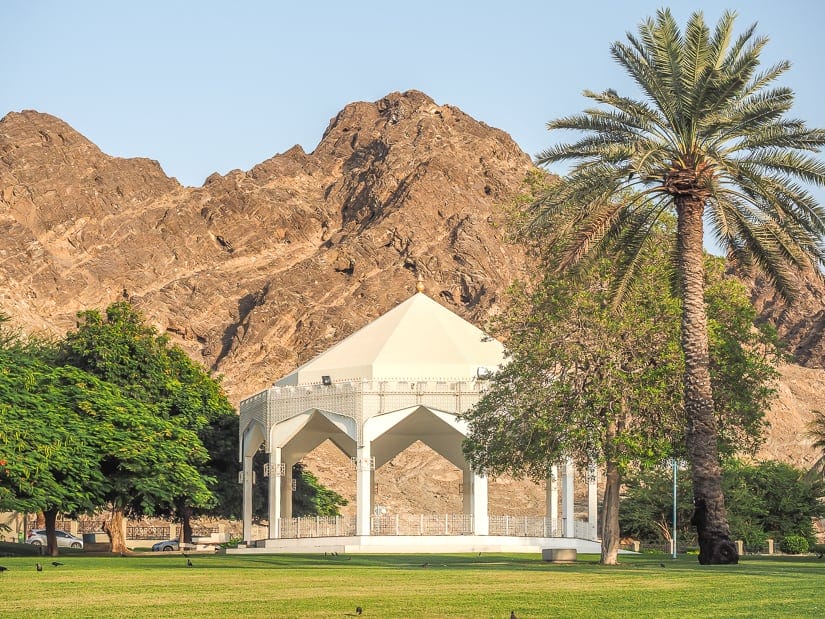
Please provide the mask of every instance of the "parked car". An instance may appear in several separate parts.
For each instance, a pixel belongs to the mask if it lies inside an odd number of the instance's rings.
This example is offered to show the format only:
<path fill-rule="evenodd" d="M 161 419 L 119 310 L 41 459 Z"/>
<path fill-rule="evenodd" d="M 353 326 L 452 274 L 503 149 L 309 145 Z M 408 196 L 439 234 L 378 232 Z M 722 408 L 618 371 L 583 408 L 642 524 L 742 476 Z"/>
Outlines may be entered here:
<path fill-rule="evenodd" d="M 82 539 L 62 530 L 55 530 L 55 533 L 58 547 L 65 547 L 79 549 L 83 549 L 83 541 Z M 47 533 L 46 529 L 33 529 L 29 531 L 26 542 L 35 546 L 47 546 Z"/>
<path fill-rule="evenodd" d="M 176 539 L 158 542 L 151 547 L 152 551 L 179 551 L 179 541 Z"/>

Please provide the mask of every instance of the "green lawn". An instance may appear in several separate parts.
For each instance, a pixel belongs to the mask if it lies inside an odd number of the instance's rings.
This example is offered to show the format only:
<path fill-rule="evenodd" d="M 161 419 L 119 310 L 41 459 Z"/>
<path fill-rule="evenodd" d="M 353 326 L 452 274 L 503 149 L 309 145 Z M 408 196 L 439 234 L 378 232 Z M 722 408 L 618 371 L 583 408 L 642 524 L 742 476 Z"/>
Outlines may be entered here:
<path fill-rule="evenodd" d="M 9 569 L 0 574 L 0 617 L 190 617 L 354 617 L 356 605 L 364 608 L 363 617 L 498 617 L 507 619 L 512 608 L 519 617 L 825 617 L 825 561 L 811 557 L 745 558 L 739 566 L 699 567 L 694 556 L 672 560 L 668 555 L 624 557 L 622 566 L 602 567 L 592 555 L 572 565 L 549 565 L 533 555 L 360 555 L 328 557 L 314 555 L 192 556 L 192 568 L 181 555 L 146 555 L 132 557 L 92 557 L 69 555 L 58 558 L 65 565 L 53 568 L 50 558 L 42 558 L 44 572 L 35 571 L 36 557 L 1 558 L 0 564 Z"/>

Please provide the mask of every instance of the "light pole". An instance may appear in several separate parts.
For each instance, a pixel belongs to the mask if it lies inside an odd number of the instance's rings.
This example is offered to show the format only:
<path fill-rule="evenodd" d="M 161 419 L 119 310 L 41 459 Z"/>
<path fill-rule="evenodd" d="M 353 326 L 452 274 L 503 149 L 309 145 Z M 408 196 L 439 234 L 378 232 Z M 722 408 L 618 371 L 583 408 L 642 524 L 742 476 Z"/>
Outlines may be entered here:
<path fill-rule="evenodd" d="M 672 458 L 671 463 L 672 463 L 673 481 L 673 506 L 672 523 L 673 527 L 672 544 L 672 558 L 677 559 L 677 548 L 676 544 L 677 540 L 677 480 L 678 462 L 676 458 Z"/>

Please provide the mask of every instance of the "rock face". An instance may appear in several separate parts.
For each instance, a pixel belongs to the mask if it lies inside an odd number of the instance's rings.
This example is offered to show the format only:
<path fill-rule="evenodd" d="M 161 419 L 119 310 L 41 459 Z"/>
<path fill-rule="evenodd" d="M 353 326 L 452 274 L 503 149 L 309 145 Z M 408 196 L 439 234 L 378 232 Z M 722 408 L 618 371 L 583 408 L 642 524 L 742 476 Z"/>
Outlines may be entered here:
<path fill-rule="evenodd" d="M 0 307 L 27 329 L 47 329 L 63 332 L 74 324 L 75 312 L 126 297 L 205 365 L 225 376 L 225 385 L 235 402 L 262 388 L 411 295 L 420 275 L 430 295 L 466 318 L 480 323 L 495 308 L 500 292 L 525 265 L 522 255 L 504 242 L 501 228 L 495 226 L 499 210 L 532 166 L 530 160 L 505 133 L 478 122 L 451 106 L 439 106 L 421 92 L 393 93 L 378 102 L 350 104 L 332 120 L 316 150 L 308 155 L 297 146 L 248 170 L 210 176 L 201 188 L 183 188 L 150 160 L 110 158 L 57 118 L 36 112 L 10 113 L 0 123 L 0 225 L 3 236 L 0 270 Z"/>
<path fill-rule="evenodd" d="M 62 333 L 74 325 L 75 312 L 127 297 L 158 327 L 209 368 L 224 375 L 224 385 L 236 404 L 409 297 L 421 277 L 430 296 L 479 326 L 497 310 L 503 289 L 527 267 L 523 253 L 504 239 L 501 210 L 520 189 L 532 162 L 504 132 L 489 127 L 449 105 L 439 105 L 421 92 L 391 93 L 376 103 L 352 103 L 333 118 L 314 152 L 308 154 L 297 146 L 248 170 L 211 175 L 201 188 L 186 188 L 165 174 L 154 160 L 111 158 L 59 119 L 33 111 L 7 114 L 0 122 L 0 306 L 23 330 Z M 765 317 L 778 323 L 798 362 L 812 368 L 825 368 L 823 290 L 810 283 L 812 304 L 794 313 L 782 310 L 756 280 L 753 294 Z M 791 394 L 798 419 L 809 417 L 820 392 L 783 385 L 783 395 Z M 792 367 L 784 374 L 795 384 L 822 381 L 821 370 Z M 794 423 L 785 432 L 788 441 L 804 432 Z M 503 494 L 502 504 L 512 503 L 513 493 Z M 440 483 L 455 486 L 450 472 Z M 781 404 L 774 411 L 781 418 L 785 410 Z"/>
<path fill-rule="evenodd" d="M 792 304 L 784 302 L 779 294 L 770 287 L 762 276 L 751 277 L 743 276 L 743 280 L 748 283 L 752 291 L 752 301 L 763 320 L 769 321 L 776 326 L 780 338 L 795 362 L 810 368 L 825 369 L 825 284 L 813 274 L 809 277 L 796 279 L 795 286 L 797 295 Z"/>

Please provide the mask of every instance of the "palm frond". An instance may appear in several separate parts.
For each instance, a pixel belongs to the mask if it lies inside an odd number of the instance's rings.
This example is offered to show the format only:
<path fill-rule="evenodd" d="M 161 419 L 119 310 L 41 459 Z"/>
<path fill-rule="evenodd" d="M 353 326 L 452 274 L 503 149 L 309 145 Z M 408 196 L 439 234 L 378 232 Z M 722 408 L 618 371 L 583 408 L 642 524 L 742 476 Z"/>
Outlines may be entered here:
<path fill-rule="evenodd" d="M 618 252 L 619 260 L 615 264 L 614 278 L 611 289 L 612 306 L 614 310 L 620 307 L 626 297 L 632 290 L 640 269 L 644 262 L 644 253 L 647 246 L 655 237 L 654 232 L 662 215 L 670 206 L 670 200 L 662 195 L 659 199 L 646 202 L 646 208 L 641 209 L 625 210 L 626 217 L 616 222 L 612 235 L 608 235 L 604 253 L 614 255 Z"/>
<path fill-rule="evenodd" d="M 617 41 L 611 47 L 611 53 L 615 60 L 629 73 L 636 83 L 661 111 L 666 120 L 668 125 L 676 126 L 676 113 L 671 95 L 662 84 L 656 72 L 640 50 L 644 49 L 642 45 L 636 41 L 634 37 L 627 35 L 633 45 L 629 46 Z"/>
<path fill-rule="evenodd" d="M 766 150 L 753 151 L 747 156 L 738 160 L 739 165 L 743 168 L 751 168 L 762 171 L 762 174 L 774 172 L 801 179 L 807 182 L 820 186 L 825 185 L 825 162 L 810 156 L 785 149 L 771 148 Z"/>

